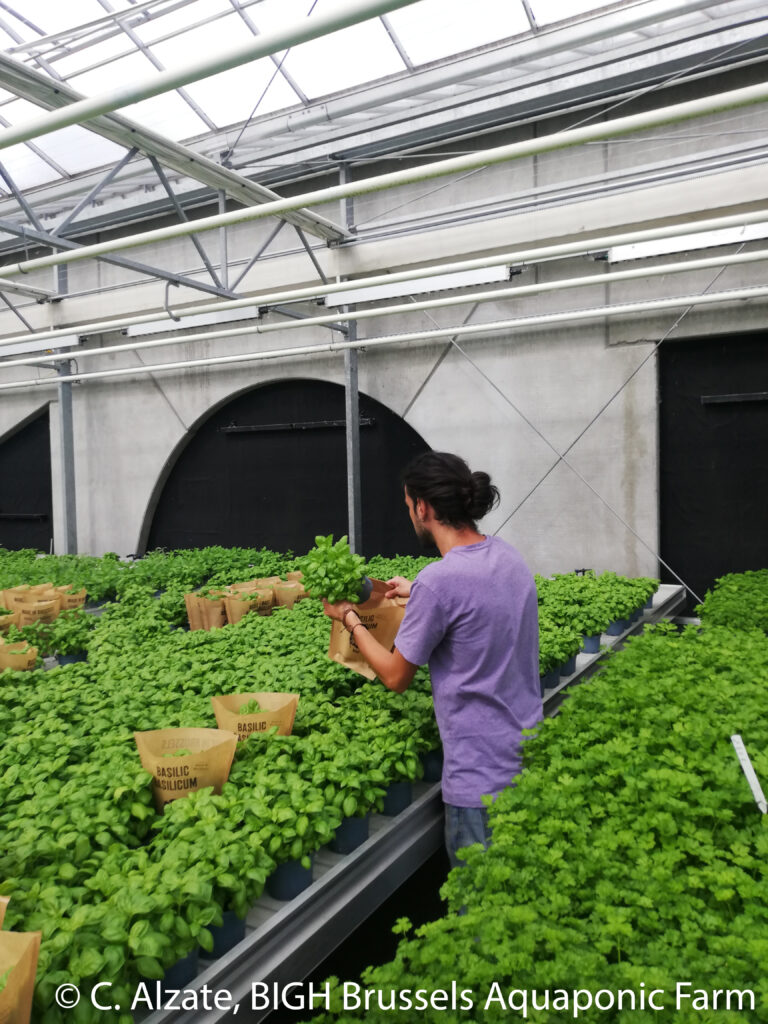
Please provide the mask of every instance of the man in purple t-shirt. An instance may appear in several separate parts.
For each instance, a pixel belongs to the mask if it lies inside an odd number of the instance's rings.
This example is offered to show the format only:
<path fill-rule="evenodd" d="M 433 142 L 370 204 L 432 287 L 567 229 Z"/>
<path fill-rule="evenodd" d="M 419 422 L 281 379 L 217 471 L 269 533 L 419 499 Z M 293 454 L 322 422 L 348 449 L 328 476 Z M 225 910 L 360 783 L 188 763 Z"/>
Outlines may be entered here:
<path fill-rule="evenodd" d="M 461 458 L 445 453 L 427 452 L 413 460 L 404 472 L 405 502 L 418 537 L 428 544 L 436 544 L 443 558 L 421 570 L 413 584 L 399 576 L 391 580 L 388 596 L 410 597 L 392 652 L 387 650 L 367 631 L 351 602 L 324 606 L 327 614 L 340 620 L 355 637 L 356 645 L 386 687 L 402 693 L 410 684 L 419 665 L 429 664 L 436 716 L 444 750 L 443 797 L 446 807 L 446 844 L 452 866 L 459 864 L 455 851 L 476 841 L 487 845 L 490 837 L 483 795 L 496 795 L 521 770 L 521 730 L 533 727 L 542 717 L 538 664 L 538 621 L 535 582 L 519 553 L 504 541 L 478 533 L 476 522 L 498 502 L 498 491 L 486 473 L 472 472 Z"/>

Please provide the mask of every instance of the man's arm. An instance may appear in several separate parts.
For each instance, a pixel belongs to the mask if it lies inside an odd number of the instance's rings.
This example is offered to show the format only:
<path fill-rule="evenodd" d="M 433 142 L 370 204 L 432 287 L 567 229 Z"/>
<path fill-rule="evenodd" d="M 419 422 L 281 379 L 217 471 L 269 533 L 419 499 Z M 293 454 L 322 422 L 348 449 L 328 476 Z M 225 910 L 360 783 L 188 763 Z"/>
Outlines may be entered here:
<path fill-rule="evenodd" d="M 410 686 L 418 667 L 405 659 L 396 648 L 390 652 L 378 642 L 362 623 L 354 605 L 349 602 L 342 602 L 333 605 L 324 600 L 324 610 L 326 615 L 341 622 L 352 635 L 359 650 L 385 687 L 400 694 Z"/>

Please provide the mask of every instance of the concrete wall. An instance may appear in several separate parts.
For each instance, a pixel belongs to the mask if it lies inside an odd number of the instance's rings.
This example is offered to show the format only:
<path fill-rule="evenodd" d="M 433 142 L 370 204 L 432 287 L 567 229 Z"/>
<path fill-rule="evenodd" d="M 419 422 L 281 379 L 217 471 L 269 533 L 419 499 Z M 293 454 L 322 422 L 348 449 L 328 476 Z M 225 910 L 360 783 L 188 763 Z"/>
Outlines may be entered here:
<path fill-rule="evenodd" d="M 460 452 L 473 467 L 488 470 L 500 488 L 503 503 L 482 525 L 518 545 L 536 571 L 548 573 L 586 566 L 635 574 L 657 572 L 658 527 L 657 386 L 654 346 L 660 341 L 764 327 L 768 303 L 751 300 L 688 313 L 676 327 L 680 311 L 484 333 L 453 346 L 445 340 L 365 350 L 360 355 L 360 388 L 406 419 L 434 448 Z M 766 112 L 758 109 L 697 122 L 698 143 L 680 127 L 649 133 L 634 145 L 619 141 L 501 166 L 447 182 L 438 194 L 433 181 L 356 201 L 355 220 L 369 229 L 424 214 L 478 206 L 478 219 L 436 229 L 421 226 L 405 235 L 374 238 L 354 246 L 315 250 L 328 274 L 355 275 L 610 232 L 760 207 L 768 197 L 768 175 L 762 165 L 625 185 L 614 193 L 595 194 L 594 182 L 615 183 L 618 175 L 643 166 L 733 147 L 733 132 L 764 133 Z M 135 552 L 151 496 L 176 448 L 212 407 L 247 388 L 276 379 L 308 376 L 343 384 L 342 355 L 325 355 L 167 372 L 76 384 L 74 404 L 79 550 Z M 764 266 L 696 272 L 610 286 L 600 282 L 608 266 L 584 256 L 529 266 L 515 281 L 524 284 L 593 275 L 596 286 L 480 305 L 469 320 L 478 324 L 528 315 L 762 283 Z M 25 306 L 35 326 L 86 322 L 98 317 L 163 308 L 165 286 L 119 269 L 88 261 L 69 268 L 70 297 L 55 306 Z M 156 349 L 144 355 L 108 353 L 109 345 L 125 339 L 114 333 L 95 339 L 105 354 L 80 362 L 82 371 L 314 344 L 331 341 L 331 332 L 319 327 Z M 247 294 L 309 284 L 318 279 L 292 228 L 285 228 L 240 288 Z M 358 326 L 361 338 L 459 325 L 471 306 L 368 320 Z M 55 401 L 55 386 L 0 394 L 0 437 L 46 401 Z M 200 266 L 189 241 L 181 240 L 129 254 L 180 271 Z M 267 236 L 273 224 L 260 222 L 228 230 L 229 258 L 241 267 Z M 170 289 L 171 305 L 209 300 L 190 290 Z M 5 370 L 1 381 L 50 376 L 50 370 Z M 482 139 L 483 146 L 526 136 L 532 126 Z M 482 204 L 505 199 L 509 208 L 482 220 Z M 0 312 L 0 336 L 18 333 L 12 315 Z M 211 236 L 205 239 L 215 263 L 218 242 Z M 52 431 L 54 465 L 59 464 L 56 429 Z M 328 207 L 324 215 L 340 220 L 339 207 Z M 29 278 L 50 283 L 50 271 Z M 572 185 L 572 196 L 551 192 Z"/>

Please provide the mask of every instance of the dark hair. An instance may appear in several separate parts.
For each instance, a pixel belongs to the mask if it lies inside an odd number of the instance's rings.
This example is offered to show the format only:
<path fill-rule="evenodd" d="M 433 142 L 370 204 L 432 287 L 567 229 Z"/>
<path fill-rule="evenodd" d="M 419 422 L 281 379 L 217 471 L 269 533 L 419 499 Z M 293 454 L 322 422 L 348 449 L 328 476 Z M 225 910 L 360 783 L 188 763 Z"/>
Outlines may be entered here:
<path fill-rule="evenodd" d="M 456 528 L 468 527 L 475 528 L 475 520 L 479 519 L 499 503 L 499 493 L 486 472 L 471 472 L 466 462 L 455 454 L 428 451 L 414 458 L 403 471 L 401 479 L 412 502 L 422 499 L 431 505 L 440 523 Z"/>

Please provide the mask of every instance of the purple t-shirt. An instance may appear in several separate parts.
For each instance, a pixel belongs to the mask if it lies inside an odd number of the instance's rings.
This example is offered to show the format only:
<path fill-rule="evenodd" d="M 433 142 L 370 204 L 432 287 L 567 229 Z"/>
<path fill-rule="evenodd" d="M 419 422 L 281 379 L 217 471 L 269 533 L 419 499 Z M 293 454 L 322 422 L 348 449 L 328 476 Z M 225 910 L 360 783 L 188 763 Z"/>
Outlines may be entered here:
<path fill-rule="evenodd" d="M 417 576 L 395 643 L 402 656 L 412 664 L 429 666 L 437 721 L 444 749 L 443 800 L 459 807 L 482 807 L 482 795 L 499 793 L 521 769 L 521 730 L 533 727 L 542 717 L 538 663 L 538 605 L 534 579 L 517 550 L 500 539 L 489 536 L 479 543 L 452 548 L 442 559 L 425 567 Z"/>

